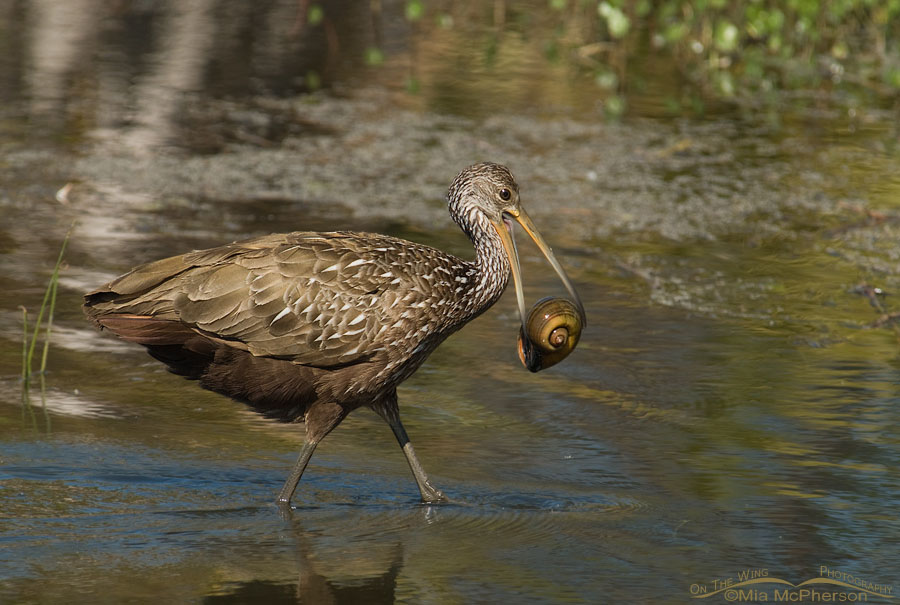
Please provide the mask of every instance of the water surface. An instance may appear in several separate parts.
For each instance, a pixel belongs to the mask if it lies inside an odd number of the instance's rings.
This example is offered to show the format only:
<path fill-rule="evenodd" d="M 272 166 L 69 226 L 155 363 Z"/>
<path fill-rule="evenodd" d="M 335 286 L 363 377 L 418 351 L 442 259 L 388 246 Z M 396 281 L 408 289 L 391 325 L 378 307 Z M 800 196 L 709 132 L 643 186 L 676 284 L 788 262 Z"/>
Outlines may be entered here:
<path fill-rule="evenodd" d="M 899 290 L 896 127 L 884 110 L 869 107 L 864 119 L 826 112 L 805 119 L 787 106 L 778 121 L 734 111 L 691 120 L 660 117 L 653 102 L 666 91 L 651 87 L 635 100 L 638 110 L 622 123 L 608 123 L 590 81 L 561 85 L 557 71 L 502 46 L 506 63 L 480 64 L 470 48 L 479 28 L 456 34 L 403 29 L 402 7 L 386 8 L 383 25 L 393 40 L 385 68 L 364 68 L 364 43 L 322 57 L 314 37 L 240 50 L 228 40 L 260 40 L 294 26 L 292 3 L 275 3 L 248 26 L 238 8 L 209 17 L 210 3 L 197 2 L 198 14 L 130 9 L 96 23 L 89 12 L 33 18 L 0 65 L 7 87 L 0 129 L 0 280 L 0 601 L 17 603 L 159 601 L 354 603 L 585 602 L 687 602 L 694 591 L 753 568 L 798 585 L 829 566 L 880 585 L 900 585 L 898 548 L 898 328 L 890 321 Z M 80 315 L 81 295 L 140 262 L 272 231 L 343 228 L 387 232 L 469 257 L 470 245 L 445 214 L 444 190 L 461 167 L 486 158 L 510 165 L 520 181 L 524 203 L 576 283 L 587 308 L 589 327 L 576 353 L 555 368 L 532 376 L 515 359 L 516 310 L 512 295 L 448 340 L 400 390 L 401 413 L 421 460 L 450 503 L 424 507 L 391 431 L 371 412 L 357 411 L 321 444 L 299 487 L 292 517 L 282 518 L 272 502 L 302 443 L 302 426 L 277 425 L 167 372 L 141 350 L 96 332 Z M 21 405 L 21 305 L 35 314 L 64 236 L 70 227 L 44 395 Z M 562 290 L 535 248 L 522 245 L 528 301 Z M 55 17 L 83 36 L 57 40 L 86 61 L 38 61 Z M 367 12 L 348 2 L 349 16 L 337 25 L 341 40 L 351 40 Z M 402 61 L 417 61 L 422 90 L 404 93 Z M 313 68 L 325 73 L 326 90 L 304 95 L 303 77 Z M 535 74 L 545 74 L 543 94 L 524 95 Z M 16 19 L 32 12 L 13 2 Z"/>

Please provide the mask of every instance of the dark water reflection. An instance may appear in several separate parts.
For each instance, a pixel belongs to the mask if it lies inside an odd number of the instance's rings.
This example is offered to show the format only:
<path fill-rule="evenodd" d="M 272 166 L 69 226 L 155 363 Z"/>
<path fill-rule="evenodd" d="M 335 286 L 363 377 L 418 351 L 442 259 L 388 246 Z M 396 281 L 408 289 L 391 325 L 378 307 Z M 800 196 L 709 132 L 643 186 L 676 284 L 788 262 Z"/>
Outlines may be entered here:
<path fill-rule="evenodd" d="M 304 35 L 296 2 L 270 2 L 258 10 L 227 2 L 117 4 L 1 2 L 8 52 L 1 57 L 0 203 L 0 602 L 356 602 L 687 602 L 694 587 L 759 568 L 795 584 L 818 575 L 822 564 L 880 584 L 900 584 L 896 506 L 900 500 L 897 331 L 888 320 L 898 291 L 895 126 L 874 110 L 853 130 L 845 120 L 799 119 L 787 109 L 778 126 L 731 115 L 703 121 L 635 119 L 610 125 L 596 109 L 597 91 L 534 59 L 534 48 L 501 43 L 498 65 L 477 62 L 487 27 L 474 17 L 447 31 L 408 25 L 398 2 L 373 15 L 369 2 L 328 5 L 333 30 Z M 275 425 L 167 373 L 141 351 L 97 333 L 80 317 L 80 295 L 139 262 L 270 231 L 345 228 L 388 232 L 468 256 L 469 245 L 450 223 L 440 196 L 458 169 L 480 158 L 510 162 L 522 183 L 525 204 L 571 273 L 587 306 L 590 326 L 576 353 L 556 368 L 533 376 L 519 367 L 514 354 L 515 307 L 508 299 L 446 342 L 400 391 L 404 420 L 423 463 L 451 503 L 423 507 L 391 433 L 372 413 L 358 411 L 321 445 L 298 491 L 294 515 L 283 519 L 272 502 L 303 438 L 299 427 Z M 63 237 L 74 221 L 56 312 L 46 394 L 24 409 L 20 403 L 21 305 L 35 313 Z M 560 289 L 533 249 L 522 247 L 529 301 Z M 365 50 L 375 44 L 388 54 L 381 69 L 365 68 Z M 486 93 L 504 65 L 509 103 Z M 633 102 L 652 116 L 662 90 L 650 90 Z M 332 93 L 301 96 L 313 72 Z M 422 88 L 415 94 L 401 93 L 410 63 Z M 889 295 L 868 299 L 860 284 L 883 288 Z"/>

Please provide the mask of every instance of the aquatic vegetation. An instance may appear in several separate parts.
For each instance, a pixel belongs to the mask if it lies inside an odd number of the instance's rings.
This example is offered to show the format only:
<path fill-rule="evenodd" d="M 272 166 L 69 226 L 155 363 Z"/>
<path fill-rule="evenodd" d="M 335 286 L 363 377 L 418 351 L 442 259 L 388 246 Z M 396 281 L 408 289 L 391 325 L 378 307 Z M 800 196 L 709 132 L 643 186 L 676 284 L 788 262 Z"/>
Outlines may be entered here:
<path fill-rule="evenodd" d="M 816 0 L 792 0 L 783 3 L 713 0 L 576 0 L 513 3 L 500 0 L 462 3 L 426 3 L 408 0 L 404 16 L 418 36 L 416 44 L 423 48 L 433 44 L 436 31 L 455 31 L 481 42 L 472 46 L 483 52 L 483 64 L 489 66 L 517 52 L 520 56 L 542 55 L 546 60 L 595 79 L 606 115 L 617 117 L 628 110 L 628 94 L 646 86 L 647 77 L 672 78 L 679 92 L 662 101 L 669 113 L 702 113 L 710 103 L 810 103 L 808 94 L 786 100 L 777 92 L 841 92 L 841 104 L 852 108 L 865 96 L 887 101 L 900 87 L 900 54 L 897 42 L 900 31 L 900 5 L 899 1 L 845 0 L 827 3 Z M 377 48 L 366 48 L 365 63 L 371 67 L 383 66 L 389 57 Z M 307 24 L 319 26 L 328 12 L 320 4 L 311 5 Z M 657 63 L 657 69 L 647 70 L 647 62 Z"/>
<path fill-rule="evenodd" d="M 688 2 L 668 1 L 653 7 L 641 2 L 631 5 L 634 16 L 640 21 L 654 47 L 668 50 L 678 58 L 684 75 L 719 97 L 730 98 L 742 92 L 828 88 L 847 83 L 882 93 L 900 87 L 900 58 L 897 54 L 896 35 L 900 30 L 900 3 L 853 0 L 826 3 L 813 0 L 794 0 L 785 3 L 729 2 L 722 0 L 693 0 Z"/>
<path fill-rule="evenodd" d="M 41 394 L 45 392 L 45 378 L 54 314 L 56 305 L 59 275 L 67 244 L 71 233 L 71 229 L 64 238 L 33 327 L 29 330 L 29 320 L 27 308 L 22 307 L 23 317 L 22 380 L 22 391 L 23 405 L 28 407 L 31 381 L 34 374 L 33 365 L 37 344 L 39 337 L 43 332 L 43 345 L 38 373 L 40 378 Z"/>
<path fill-rule="evenodd" d="M 554 2 L 562 13 L 579 13 L 589 19 L 588 11 L 596 10 L 599 17 L 573 46 L 585 65 L 601 73 L 615 65 L 625 74 L 628 57 L 646 50 L 671 61 L 680 78 L 694 89 L 687 99 L 672 99 L 670 106 L 675 111 L 697 103 L 699 98 L 727 100 L 750 96 L 760 100 L 773 91 L 856 89 L 881 96 L 895 92 L 900 86 L 900 58 L 896 42 L 900 27 L 900 2 L 876 2 L 855 0 L 827 3 L 814 0 L 794 0 L 784 3 L 712 0 L 670 0 L 658 3 L 605 0 L 598 2 Z"/>

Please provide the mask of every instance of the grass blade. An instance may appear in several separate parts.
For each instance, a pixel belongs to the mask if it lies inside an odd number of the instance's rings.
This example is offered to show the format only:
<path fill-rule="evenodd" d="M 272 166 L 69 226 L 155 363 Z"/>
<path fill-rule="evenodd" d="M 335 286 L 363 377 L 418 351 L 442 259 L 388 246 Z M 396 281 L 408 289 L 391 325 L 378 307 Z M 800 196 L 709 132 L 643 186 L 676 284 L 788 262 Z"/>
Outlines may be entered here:
<path fill-rule="evenodd" d="M 56 291 L 55 284 L 58 278 L 59 269 L 61 265 L 66 247 L 71 233 L 71 228 L 63 241 L 54 269 L 53 274 L 46 290 L 35 324 L 30 343 L 27 356 L 27 367 L 29 375 L 31 375 L 32 361 L 37 341 L 37 337 L 40 330 L 44 315 L 50 302 L 51 297 Z M 55 307 L 55 295 L 52 303 Z"/>
<path fill-rule="evenodd" d="M 42 354 L 40 372 L 45 373 L 50 341 L 55 308 L 56 303 L 59 274 L 59 261 L 51 278 L 50 287 L 52 290 L 50 298 L 50 305 L 47 318 L 44 344 Z M 63 249 L 66 242 L 64 240 Z"/>
<path fill-rule="evenodd" d="M 28 348 L 28 318 L 27 309 L 23 306 L 21 307 L 23 314 L 23 331 L 22 364 L 23 396 L 23 404 L 27 404 L 28 400 L 30 374 L 27 362 Z"/>
<path fill-rule="evenodd" d="M 33 371 L 33 361 L 38 337 L 43 326 L 45 330 L 44 344 L 42 351 L 40 368 L 42 401 L 49 428 L 49 418 L 47 414 L 45 399 L 45 376 L 57 296 L 60 270 L 69 238 L 73 229 L 70 228 L 63 241 L 38 313 L 33 328 L 29 329 L 27 309 L 23 306 L 23 345 L 22 356 L 23 406 L 30 408 L 30 395 L 31 379 Z M 48 317 L 44 326 L 44 316 Z"/>

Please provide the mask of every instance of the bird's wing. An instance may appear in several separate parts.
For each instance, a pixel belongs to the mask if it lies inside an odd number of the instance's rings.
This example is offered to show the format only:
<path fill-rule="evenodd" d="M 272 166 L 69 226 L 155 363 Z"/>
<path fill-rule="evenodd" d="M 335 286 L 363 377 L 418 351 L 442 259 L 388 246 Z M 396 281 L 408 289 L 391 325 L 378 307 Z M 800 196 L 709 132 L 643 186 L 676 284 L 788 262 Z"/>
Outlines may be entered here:
<path fill-rule="evenodd" d="M 191 268 L 178 275 L 178 283 L 171 291 L 172 308 L 179 320 L 205 335 L 260 356 L 281 357 L 303 365 L 331 367 L 357 363 L 393 346 L 415 347 L 428 333 L 420 319 L 428 314 L 429 291 L 418 274 L 436 250 L 415 246 L 421 254 L 412 254 L 413 262 L 397 263 L 398 247 L 404 248 L 400 258 L 409 256 L 406 242 L 371 234 L 336 233 L 332 234 L 296 233 L 284 235 L 279 241 L 263 238 L 184 255 L 183 262 Z"/>

